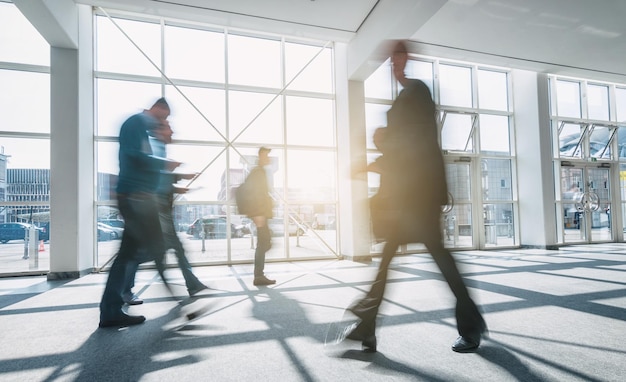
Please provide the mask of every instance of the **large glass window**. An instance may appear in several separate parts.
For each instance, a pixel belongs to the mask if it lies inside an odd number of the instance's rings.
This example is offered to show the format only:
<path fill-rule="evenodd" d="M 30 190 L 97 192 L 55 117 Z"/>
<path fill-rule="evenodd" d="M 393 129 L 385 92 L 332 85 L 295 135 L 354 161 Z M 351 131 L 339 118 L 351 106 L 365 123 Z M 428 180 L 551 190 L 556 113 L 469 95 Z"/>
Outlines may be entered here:
<path fill-rule="evenodd" d="M 392 104 L 386 104 L 366 103 L 365 107 L 366 117 L 366 129 L 367 149 L 375 149 L 375 145 L 373 139 L 374 131 L 378 128 L 386 127 L 387 123 L 386 115 Z"/>
<path fill-rule="evenodd" d="M 231 140 L 235 140 L 240 143 L 275 144 L 283 144 L 284 140 L 284 133 L 282 127 L 282 105 L 283 99 L 274 95 L 265 93 L 243 92 L 233 91 L 229 93 L 229 136 Z"/>
<path fill-rule="evenodd" d="M 99 221 L 121 218 L 115 208 L 114 187 L 118 170 L 116 137 L 123 120 L 149 107 L 158 97 L 165 96 L 171 108 L 170 123 L 174 132 L 172 144 L 168 145 L 168 156 L 184 163 L 177 171 L 198 174 L 193 180 L 179 182 L 191 190 L 175 199 L 175 223 L 192 263 L 253 261 L 256 230 L 250 219 L 238 213 L 234 200 L 234 191 L 256 164 L 258 148 L 263 145 L 271 148 L 271 164 L 266 168 L 274 202 L 274 217 L 270 225 L 273 237 L 272 249 L 267 255 L 268 259 L 332 257 L 337 253 L 337 188 L 334 84 L 332 65 L 332 43 L 301 42 L 282 37 L 253 35 L 159 19 L 138 21 L 127 15 L 110 19 L 104 15 L 96 15 L 96 60 L 97 112 L 96 141 L 98 180 L 97 212 Z M 98 246 L 98 263 L 101 267 L 111 258 L 119 244 L 114 241 L 101 241 Z"/>
<path fill-rule="evenodd" d="M 581 103 L 580 84 L 576 82 L 561 80 L 557 80 L 556 84 L 557 94 L 557 108 L 559 116 L 566 117 L 581 118 L 582 113 L 581 108 Z"/>
<path fill-rule="evenodd" d="M 169 120 L 175 134 L 175 139 L 184 140 L 221 141 L 226 135 L 226 92 L 222 89 L 199 87 L 165 85 L 165 96 L 172 110 Z M 236 104 L 235 97 L 231 96 L 230 101 Z M 236 116 L 231 115 L 231 122 Z"/>
<path fill-rule="evenodd" d="M 161 40 L 160 25 L 156 23 L 141 22 L 117 18 L 112 21 L 104 17 L 97 17 L 96 22 L 96 42 L 95 46 L 96 54 L 95 68 L 99 71 L 150 76 L 158 76 L 161 68 Z"/>
<path fill-rule="evenodd" d="M 139 112 L 153 101 L 155 94 L 160 94 L 160 84 L 120 80 L 103 79 L 101 78 L 96 80 L 95 85 L 96 99 L 98 104 L 96 129 L 96 134 L 102 136 L 118 136 L 121 125 L 128 116 Z"/>
<path fill-rule="evenodd" d="M 515 180 L 513 176 L 515 163 L 512 150 L 512 113 L 509 109 L 510 93 L 508 71 L 498 68 L 489 69 L 470 64 L 449 63 L 412 57 L 407 65 L 406 73 L 408 77 L 422 80 L 429 88 L 437 105 L 441 148 L 444 152 L 450 204 L 444 209 L 442 220 L 442 231 L 445 245 L 452 248 L 471 248 L 504 247 L 517 245 L 515 222 L 517 203 L 514 199 Z M 365 82 L 366 96 L 366 126 L 368 162 L 372 162 L 380 155 L 372 139 L 376 129 L 387 125 L 386 114 L 393 102 L 386 97 L 387 91 L 401 92 L 403 87 L 392 82 L 385 85 L 384 79 L 391 75 L 388 60 Z M 375 194 L 379 188 L 380 175 L 368 173 L 369 196 Z M 404 247 L 402 251 L 423 251 L 423 246 L 411 244 Z M 376 243 L 372 243 L 372 252 L 379 252 L 382 248 Z M 479 96 L 477 102 L 473 95 Z"/>
<path fill-rule="evenodd" d="M 165 74 L 169 77 L 177 79 L 184 79 L 198 81 L 223 83 L 225 81 L 224 34 L 219 32 L 173 26 L 167 25 L 165 29 L 164 49 L 165 69 Z"/>
<path fill-rule="evenodd" d="M 444 150 L 462 152 L 473 152 L 474 150 L 473 138 L 474 134 L 476 120 L 476 116 L 471 114 L 462 114 L 451 112 L 444 112 L 442 115 L 442 149 Z"/>
<path fill-rule="evenodd" d="M 329 48 L 291 43 L 285 43 L 285 74 L 286 78 L 285 82 L 289 85 L 288 89 L 293 90 L 314 91 L 322 93 L 330 93 L 333 91 L 332 72 L 332 50 Z"/>
<path fill-rule="evenodd" d="M 267 39 L 243 36 L 228 34 L 228 73 L 229 83 L 233 84 L 274 88 L 280 88 L 282 83 L 281 78 L 281 45 L 280 41 Z"/>
<path fill-rule="evenodd" d="M 507 73 L 483 69 L 478 69 L 478 92 L 479 108 L 484 109 L 490 109 L 504 111 L 508 111 L 508 92 Z"/>
<path fill-rule="evenodd" d="M 302 97 L 287 97 L 286 104 L 287 113 L 286 122 L 290 128 L 287 132 L 287 143 L 297 145 L 330 146 L 334 146 L 335 142 L 334 127 L 333 123 L 334 115 L 334 106 L 332 100 L 318 99 L 313 100 Z"/>
<path fill-rule="evenodd" d="M 0 34 L 0 62 L 27 64 L 35 65 L 50 66 L 50 51 L 48 43 L 45 40 L 23 15 L 13 4 L 9 3 L 0 2 L 0 30 L 3 30 Z"/>
<path fill-rule="evenodd" d="M 388 59 L 373 72 L 364 83 L 365 97 L 389 100 L 392 100 L 392 78 L 391 65 L 389 59 Z"/>
<path fill-rule="evenodd" d="M 473 106 L 472 87 L 472 77 L 471 68 L 453 65 L 440 64 L 439 67 L 439 74 L 440 104 L 443 105 L 471 108 Z"/>
<path fill-rule="evenodd" d="M 0 110 L 2 123 L 0 127 L 3 131 L 41 133 L 50 134 L 50 78 L 48 73 L 14 70 L 0 70 L 0 86 L 3 90 L 0 94 Z"/>
<path fill-rule="evenodd" d="M 596 85 L 588 84 L 587 89 L 588 115 L 589 119 L 596 120 L 609 120 L 609 88 L 605 85 Z"/>
<path fill-rule="evenodd" d="M 555 173 L 556 210 L 559 223 L 557 232 L 558 240 L 563 243 L 597 242 L 613 240 L 616 233 L 616 225 L 611 223 L 618 222 L 617 227 L 624 227 L 624 208 L 613 210 L 609 206 L 624 203 L 623 162 L 626 158 L 626 127 L 623 122 L 626 109 L 624 88 L 614 84 L 592 82 L 584 79 L 562 78 L 553 75 L 549 79 L 551 98 L 551 120 L 555 165 L 560 167 L 561 171 Z M 622 192 L 609 192 L 611 187 L 618 183 L 609 179 L 617 179 Z"/>
<path fill-rule="evenodd" d="M 0 177 L 0 273 L 10 273 L 41 272 L 49 269 L 50 257 L 50 164 L 50 49 L 48 44 L 15 6 L 10 3 L 0 2 L 0 90 Z"/>
<path fill-rule="evenodd" d="M 480 123 L 480 146 L 482 152 L 492 155 L 510 155 L 510 135 L 509 116 L 481 114 L 479 119 Z"/>
<path fill-rule="evenodd" d="M 585 80 L 563 79 L 556 77 L 550 77 L 552 129 L 555 149 L 554 153 L 555 157 L 589 160 L 595 159 L 612 160 L 616 151 L 621 158 L 626 149 L 626 144 L 621 133 L 620 116 L 624 109 L 622 88 L 608 84 L 589 83 Z M 611 111 L 611 105 L 615 105 L 615 109 Z"/>
<path fill-rule="evenodd" d="M 405 71 L 407 78 L 415 78 L 420 80 L 424 82 L 428 87 L 432 94 L 434 94 L 434 76 L 433 72 L 434 66 L 432 62 L 413 60 L 409 60 L 407 64 Z"/>
<path fill-rule="evenodd" d="M 626 88 L 616 87 L 615 91 L 616 105 L 616 110 L 617 122 L 626 122 Z"/>

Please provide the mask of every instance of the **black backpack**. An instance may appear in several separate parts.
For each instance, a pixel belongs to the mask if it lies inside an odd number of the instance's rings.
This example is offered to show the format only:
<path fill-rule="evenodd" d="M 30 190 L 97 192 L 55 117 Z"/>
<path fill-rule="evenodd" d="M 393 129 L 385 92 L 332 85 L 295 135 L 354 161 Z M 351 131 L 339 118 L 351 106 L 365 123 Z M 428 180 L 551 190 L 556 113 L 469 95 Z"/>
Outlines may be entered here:
<path fill-rule="evenodd" d="M 239 214 L 244 215 L 248 215 L 254 207 L 253 193 L 251 182 L 249 181 L 250 177 L 247 177 L 245 181 L 236 188 L 235 193 L 235 198 Z"/>

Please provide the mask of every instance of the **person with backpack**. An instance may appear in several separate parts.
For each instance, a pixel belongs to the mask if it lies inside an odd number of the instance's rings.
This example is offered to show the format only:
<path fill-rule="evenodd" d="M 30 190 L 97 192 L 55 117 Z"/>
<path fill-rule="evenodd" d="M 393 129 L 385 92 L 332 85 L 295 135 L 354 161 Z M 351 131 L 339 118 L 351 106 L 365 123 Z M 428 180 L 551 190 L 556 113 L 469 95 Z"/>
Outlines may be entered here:
<path fill-rule="evenodd" d="M 268 222 L 273 216 L 273 202 L 269 192 L 270 191 L 267 173 L 265 167 L 270 164 L 269 152 L 272 150 L 266 147 L 261 147 L 258 152 L 258 161 L 257 165 L 250 173 L 242 185 L 237 189 L 236 196 L 239 213 L 246 215 L 252 220 L 256 227 L 257 235 L 257 244 L 255 252 L 254 267 L 254 276 L 253 285 L 258 286 L 275 284 L 277 280 L 269 279 L 264 273 L 264 269 L 266 253 L 271 247 L 271 233 L 269 229 Z"/>

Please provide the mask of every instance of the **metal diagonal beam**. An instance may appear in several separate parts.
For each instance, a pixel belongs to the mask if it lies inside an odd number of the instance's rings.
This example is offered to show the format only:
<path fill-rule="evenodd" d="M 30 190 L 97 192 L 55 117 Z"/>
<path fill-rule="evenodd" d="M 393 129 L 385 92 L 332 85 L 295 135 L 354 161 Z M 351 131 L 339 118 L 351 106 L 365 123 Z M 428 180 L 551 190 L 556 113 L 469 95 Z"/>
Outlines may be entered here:
<path fill-rule="evenodd" d="M 206 116 L 185 94 L 161 69 L 135 42 L 113 19 L 103 8 L 99 7 L 98 8 L 113 24 L 129 41 L 157 70 L 169 84 L 173 86 L 186 101 L 198 112 L 201 116 L 220 136 L 224 141 L 230 144 L 226 138 L 215 126 Z"/>
<path fill-rule="evenodd" d="M 324 50 L 331 43 L 329 41 L 316 53 L 288 83 L 284 85 L 282 89 L 270 100 L 266 106 L 262 108 L 252 120 L 233 138 L 232 142 L 236 141 L 260 116 L 276 99 L 284 93 L 284 92 L 291 84 Z"/>

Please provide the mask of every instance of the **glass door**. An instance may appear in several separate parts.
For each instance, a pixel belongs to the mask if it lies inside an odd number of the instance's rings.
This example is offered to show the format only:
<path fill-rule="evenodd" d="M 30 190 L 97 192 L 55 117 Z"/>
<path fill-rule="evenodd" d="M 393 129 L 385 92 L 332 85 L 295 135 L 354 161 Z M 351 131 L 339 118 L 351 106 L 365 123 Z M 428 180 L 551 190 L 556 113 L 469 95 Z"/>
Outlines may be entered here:
<path fill-rule="evenodd" d="M 561 219 L 561 235 L 562 242 L 567 244 L 600 242 L 613 241 L 613 236 L 611 226 L 611 218 L 610 167 L 606 165 L 595 166 L 561 167 L 561 206 L 562 210 Z"/>
<path fill-rule="evenodd" d="M 446 172 L 449 194 L 449 202 L 443 211 L 442 217 L 444 245 L 449 248 L 475 248 L 474 235 L 474 221 L 472 203 L 472 173 L 471 169 L 472 161 L 470 157 L 462 157 L 452 161 L 446 161 Z"/>

